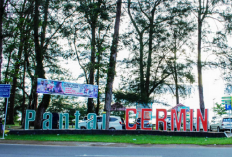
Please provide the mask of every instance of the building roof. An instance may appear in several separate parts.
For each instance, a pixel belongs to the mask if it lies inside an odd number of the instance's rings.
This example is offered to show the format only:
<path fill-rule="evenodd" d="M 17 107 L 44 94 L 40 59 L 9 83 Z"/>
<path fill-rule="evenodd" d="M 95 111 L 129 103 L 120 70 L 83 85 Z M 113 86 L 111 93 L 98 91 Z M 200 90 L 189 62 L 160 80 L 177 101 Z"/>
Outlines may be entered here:
<path fill-rule="evenodd" d="M 111 105 L 111 111 L 125 111 L 126 109 L 121 103 L 117 102 Z"/>
<path fill-rule="evenodd" d="M 181 104 L 178 104 L 175 106 L 167 110 L 170 111 L 173 109 L 177 110 L 178 112 L 178 107 L 186 106 L 184 105 L 180 103 Z"/>

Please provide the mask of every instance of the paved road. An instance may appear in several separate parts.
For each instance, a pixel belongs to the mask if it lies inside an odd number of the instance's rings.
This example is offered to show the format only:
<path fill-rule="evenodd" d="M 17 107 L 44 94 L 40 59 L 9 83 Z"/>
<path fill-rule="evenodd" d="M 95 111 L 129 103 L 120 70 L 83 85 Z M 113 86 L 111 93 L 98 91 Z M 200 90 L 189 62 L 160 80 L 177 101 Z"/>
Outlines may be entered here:
<path fill-rule="evenodd" d="M 212 147 L 190 146 L 158 146 L 142 147 L 144 146 L 138 147 L 139 146 L 131 147 L 116 147 L 100 146 L 102 147 L 94 146 L 66 146 L 36 145 L 29 145 L 7 144 L 0 144 L 0 157 L 121 157 L 177 157 L 181 157 L 179 156 L 186 157 L 227 157 L 231 156 L 232 152 L 232 147 Z"/>

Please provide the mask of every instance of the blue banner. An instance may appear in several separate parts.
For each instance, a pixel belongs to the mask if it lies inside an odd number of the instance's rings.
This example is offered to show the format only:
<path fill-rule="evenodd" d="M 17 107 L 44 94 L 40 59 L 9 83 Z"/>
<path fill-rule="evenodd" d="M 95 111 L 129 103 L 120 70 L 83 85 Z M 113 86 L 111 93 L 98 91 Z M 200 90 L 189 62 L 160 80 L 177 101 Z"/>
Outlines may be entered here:
<path fill-rule="evenodd" d="M 85 84 L 81 84 L 66 82 L 57 81 L 38 78 L 37 81 L 37 93 L 49 94 L 56 95 L 67 95 L 76 96 L 93 98 L 97 98 L 98 96 L 98 87 L 97 85 Z"/>

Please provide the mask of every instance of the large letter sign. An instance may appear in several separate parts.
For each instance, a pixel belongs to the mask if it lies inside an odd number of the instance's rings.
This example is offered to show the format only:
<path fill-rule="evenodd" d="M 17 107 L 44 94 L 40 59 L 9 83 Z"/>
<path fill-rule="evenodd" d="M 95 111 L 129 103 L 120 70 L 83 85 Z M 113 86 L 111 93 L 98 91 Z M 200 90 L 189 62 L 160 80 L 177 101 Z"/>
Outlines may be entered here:
<path fill-rule="evenodd" d="M 129 111 L 133 111 L 135 114 L 137 111 L 137 110 L 133 108 L 130 108 L 126 109 L 126 130 L 136 130 L 137 126 L 135 123 L 133 127 L 129 127 Z"/>
<path fill-rule="evenodd" d="M 87 129 L 96 129 L 96 124 L 97 120 L 96 115 L 95 113 L 89 113 L 87 117 L 88 119 L 92 119 L 88 121 L 87 124 Z M 92 127 L 91 125 L 92 123 Z"/>
<path fill-rule="evenodd" d="M 186 111 L 185 109 L 181 109 L 179 116 L 179 120 L 178 121 L 177 113 L 175 109 L 172 109 L 171 112 L 171 130 L 174 131 L 174 118 L 177 126 L 177 130 L 180 131 L 181 126 L 182 116 L 183 114 L 183 128 L 184 126 L 183 130 L 186 131 Z M 175 118 L 174 116 L 175 114 Z"/>
<path fill-rule="evenodd" d="M 59 116 L 59 129 L 62 129 L 63 123 L 63 117 L 65 117 L 65 129 L 68 129 L 69 127 L 69 114 L 67 113 L 60 113 Z"/>
<path fill-rule="evenodd" d="M 29 128 L 29 123 L 30 121 L 34 121 L 35 120 L 35 116 L 36 114 L 35 110 L 26 110 L 26 114 L 25 123 L 25 130 L 28 130 Z M 31 118 L 30 116 L 31 113 Z"/>
<path fill-rule="evenodd" d="M 193 109 L 190 109 L 190 131 L 193 131 Z"/>
<path fill-rule="evenodd" d="M 43 119 L 46 119 L 46 120 L 43 121 L 43 130 L 50 129 L 52 129 L 52 113 L 44 113 L 43 115 Z M 47 115 L 49 118 L 47 119 Z"/>
<path fill-rule="evenodd" d="M 196 125 L 194 122 L 193 113 L 193 109 L 187 109 L 189 110 L 184 109 L 180 109 L 178 114 L 175 109 L 171 109 L 171 131 L 174 131 L 176 127 L 178 132 L 179 131 L 181 130 L 181 125 L 183 122 L 183 131 L 187 131 L 187 129 L 191 131 L 195 131 L 195 128 L 198 133 L 202 127 L 205 132 L 209 131 L 208 130 L 208 111 L 209 110 L 205 109 L 205 116 L 203 117 L 201 112 L 200 109 L 197 109 L 197 115 L 196 120 L 197 118 Z M 96 117 L 98 116 L 94 113 L 89 113 L 87 116 L 88 120 L 83 122 L 85 123 L 80 123 L 82 125 L 86 125 L 85 127 L 88 129 L 100 129 L 105 130 L 106 120 L 106 114 Z M 163 127 L 163 131 L 167 131 L 167 110 L 165 109 L 156 109 L 156 130 L 158 131 L 160 126 L 159 125 L 161 122 Z M 141 130 L 152 130 L 152 127 L 145 127 L 144 125 L 145 121 L 149 121 L 150 119 L 150 115 L 145 112 L 152 112 L 152 109 L 145 108 L 141 108 Z M 133 125 L 129 125 L 129 113 L 132 112 L 134 116 L 137 112 L 138 110 L 134 108 L 128 108 L 126 109 L 125 124 L 125 129 L 128 130 L 135 130 L 137 129 L 137 125 L 135 122 Z M 52 129 L 52 126 L 53 114 L 47 112 L 43 114 L 43 120 L 44 120 L 42 124 L 44 130 L 48 130 Z M 29 122 L 35 120 L 36 114 L 35 110 L 26 110 L 25 121 L 25 130 L 29 130 Z M 63 120 L 65 117 L 65 129 L 69 129 L 69 114 L 67 113 L 59 113 L 59 129 L 63 129 Z M 75 117 L 75 129 L 80 129 L 79 122 L 79 119 L 80 115 L 79 111 L 76 111 L 74 115 Z M 187 126 L 187 121 L 188 119 L 190 123 L 190 127 L 188 129 Z M 123 129 L 122 125 L 119 130 Z M 120 121 L 118 125 L 120 125 L 122 121 Z M 98 122 L 96 121 L 99 120 Z"/>
<path fill-rule="evenodd" d="M 208 118 L 208 109 L 205 109 L 205 116 L 203 120 L 202 114 L 200 109 L 197 109 L 197 131 L 200 131 L 200 119 L 201 121 L 204 132 L 207 132 L 208 130 L 208 120 L 207 122 Z"/>
<path fill-rule="evenodd" d="M 162 122 L 164 127 L 163 128 L 164 131 L 168 130 L 167 129 L 167 124 L 166 120 L 167 116 L 167 110 L 165 109 L 156 109 L 156 130 L 159 130 L 159 122 Z M 164 117 L 163 118 L 159 118 L 159 112 L 163 112 L 164 113 Z"/>
<path fill-rule="evenodd" d="M 102 121 L 103 121 L 102 125 L 102 129 L 105 130 L 106 126 L 106 114 L 103 114 L 103 118 Z"/>
<path fill-rule="evenodd" d="M 74 113 L 75 117 L 75 121 L 76 121 L 75 125 L 75 129 L 79 129 L 79 125 L 78 121 L 79 123 L 79 118 L 80 114 L 79 111 L 76 111 L 75 115 Z"/>
<path fill-rule="evenodd" d="M 141 112 L 142 112 L 141 123 L 141 129 L 144 130 L 152 130 L 151 126 L 150 128 L 145 128 L 144 125 L 144 120 L 149 120 L 151 119 L 146 119 L 144 118 L 145 112 L 150 112 L 148 111 L 152 112 L 152 109 L 149 109 L 143 108 Z"/>

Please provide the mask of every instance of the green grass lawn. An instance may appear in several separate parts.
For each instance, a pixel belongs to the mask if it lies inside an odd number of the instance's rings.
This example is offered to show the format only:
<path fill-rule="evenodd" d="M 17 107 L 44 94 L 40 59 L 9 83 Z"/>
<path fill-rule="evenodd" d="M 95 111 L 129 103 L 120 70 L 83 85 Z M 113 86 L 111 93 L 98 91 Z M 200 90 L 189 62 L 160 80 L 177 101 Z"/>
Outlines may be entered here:
<path fill-rule="evenodd" d="M 217 145 L 221 145 L 232 144 L 232 138 L 214 138 L 194 137 L 187 137 L 169 136 L 165 136 L 145 135 L 66 135 L 58 134 L 53 135 L 55 134 L 51 135 L 9 135 L 5 137 L 5 139 L 10 140 L 23 140 L 44 141 L 65 141 L 86 142 L 101 142 L 122 143 L 143 144 L 186 144 L 207 145 L 212 145 L 216 144 Z"/>

